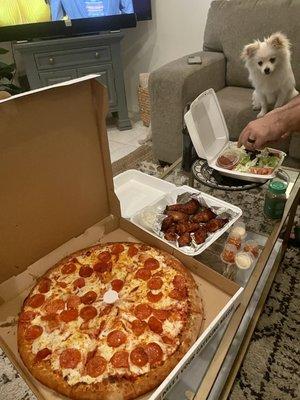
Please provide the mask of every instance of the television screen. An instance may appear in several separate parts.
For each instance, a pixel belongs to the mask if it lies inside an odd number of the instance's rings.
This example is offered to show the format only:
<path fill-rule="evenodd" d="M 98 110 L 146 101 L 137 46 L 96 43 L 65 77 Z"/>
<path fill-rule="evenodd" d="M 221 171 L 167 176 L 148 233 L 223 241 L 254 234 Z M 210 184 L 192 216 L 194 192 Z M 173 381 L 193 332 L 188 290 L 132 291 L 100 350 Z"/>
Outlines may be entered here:
<path fill-rule="evenodd" d="M 29 39 L 35 37 L 56 36 L 60 36 L 101 31 L 106 30 L 113 30 L 135 26 L 135 19 L 142 20 L 151 19 L 151 0 L 0 0 L 0 41 L 7 40 L 18 40 Z"/>

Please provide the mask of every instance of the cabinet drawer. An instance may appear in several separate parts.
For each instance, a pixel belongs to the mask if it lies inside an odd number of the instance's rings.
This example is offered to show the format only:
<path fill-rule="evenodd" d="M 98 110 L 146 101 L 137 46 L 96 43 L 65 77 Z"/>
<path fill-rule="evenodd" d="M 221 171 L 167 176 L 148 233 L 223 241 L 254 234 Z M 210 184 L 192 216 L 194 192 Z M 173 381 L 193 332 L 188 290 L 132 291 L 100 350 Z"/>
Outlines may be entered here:
<path fill-rule="evenodd" d="M 67 69 L 69 70 L 64 70 L 41 72 L 39 73 L 40 79 L 42 86 L 47 86 L 52 85 L 63 82 L 69 80 L 77 78 L 77 73 L 76 69 Z"/>
<path fill-rule="evenodd" d="M 107 87 L 108 91 L 109 101 L 109 106 L 113 106 L 117 105 L 117 99 L 114 78 L 113 68 L 111 64 L 105 64 L 107 65 L 102 65 L 85 67 L 79 68 L 77 69 L 78 73 L 78 77 L 80 77 L 91 74 L 98 74 L 100 75 L 98 79 L 99 81 Z"/>
<path fill-rule="evenodd" d="M 35 59 L 37 67 L 40 70 L 68 66 L 73 66 L 83 64 L 106 62 L 111 60 L 110 46 L 99 46 L 97 47 L 89 47 L 81 49 L 72 49 L 61 51 L 43 53 L 35 54 Z"/>

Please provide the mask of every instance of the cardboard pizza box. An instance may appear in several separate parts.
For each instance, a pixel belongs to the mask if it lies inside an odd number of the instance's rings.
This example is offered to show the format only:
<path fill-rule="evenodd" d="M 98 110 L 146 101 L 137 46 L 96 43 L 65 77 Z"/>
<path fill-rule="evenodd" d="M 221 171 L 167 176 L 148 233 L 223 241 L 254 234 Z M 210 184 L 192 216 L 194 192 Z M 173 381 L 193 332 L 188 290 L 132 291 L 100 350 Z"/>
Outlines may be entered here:
<path fill-rule="evenodd" d="M 96 243 L 112 241 L 133 241 L 144 242 L 169 252 L 181 260 L 192 273 L 198 285 L 200 294 L 204 301 L 205 319 L 200 336 L 176 367 L 155 391 L 139 398 L 145 400 L 161 399 L 180 377 L 181 373 L 199 353 L 221 324 L 239 304 L 242 288 L 194 259 L 183 254 L 121 217 L 120 206 L 114 188 L 105 122 L 107 110 L 107 90 L 91 76 L 19 95 L 0 103 L 0 173 L 1 191 L 0 198 L 1 220 L 0 230 L 2 234 L 0 252 L 0 344 L 38 399 L 48 400 L 63 398 L 34 379 L 22 362 L 18 353 L 16 331 L 18 315 L 23 302 L 38 278 L 63 257 L 77 250 Z"/>

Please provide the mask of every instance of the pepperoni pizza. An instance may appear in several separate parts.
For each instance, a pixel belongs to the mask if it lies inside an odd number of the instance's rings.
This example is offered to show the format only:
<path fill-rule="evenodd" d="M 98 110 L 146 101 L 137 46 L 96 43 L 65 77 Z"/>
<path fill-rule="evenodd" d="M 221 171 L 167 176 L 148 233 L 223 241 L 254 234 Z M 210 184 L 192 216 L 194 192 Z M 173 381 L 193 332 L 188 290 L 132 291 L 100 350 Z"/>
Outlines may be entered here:
<path fill-rule="evenodd" d="M 18 331 L 18 346 L 22 360 L 34 376 L 44 384 L 62 394 L 74 399 L 100 399 L 104 400 L 123 399 L 133 399 L 151 390 L 161 383 L 183 356 L 198 336 L 203 318 L 202 302 L 199 297 L 194 279 L 178 260 L 163 251 L 146 245 L 134 243 L 109 243 L 102 245 L 98 245 L 79 251 L 63 259 L 47 272 L 38 282 L 24 302 L 19 318 Z"/>

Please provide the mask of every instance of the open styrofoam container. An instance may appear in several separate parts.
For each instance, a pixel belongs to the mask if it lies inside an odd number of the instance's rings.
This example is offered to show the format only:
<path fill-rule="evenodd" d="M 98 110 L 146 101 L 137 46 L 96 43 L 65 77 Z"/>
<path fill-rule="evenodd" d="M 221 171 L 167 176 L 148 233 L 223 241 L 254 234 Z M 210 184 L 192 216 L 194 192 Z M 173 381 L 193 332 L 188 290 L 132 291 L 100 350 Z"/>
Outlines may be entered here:
<path fill-rule="evenodd" d="M 168 193 L 176 188 L 174 184 L 147 174 L 141 172 L 137 170 L 131 169 L 121 173 L 114 178 L 114 182 L 115 192 L 120 202 L 122 217 L 129 219 L 135 214 L 141 210 L 146 206 L 162 198 Z"/>
<path fill-rule="evenodd" d="M 206 249 L 234 224 L 242 215 L 242 210 L 238 207 L 193 188 L 184 185 L 184 186 L 177 187 L 171 184 L 172 186 L 168 192 L 162 196 L 158 197 L 155 201 L 150 202 L 150 198 L 143 202 L 144 207 L 142 208 L 140 203 L 136 213 L 131 216 L 130 221 L 142 229 L 148 232 L 183 253 L 190 256 L 195 256 L 200 254 Z M 209 235 L 205 242 L 195 247 L 189 246 L 180 247 L 175 244 L 164 239 L 163 234 L 160 235 L 142 224 L 140 216 L 145 208 L 149 207 L 159 210 L 164 209 L 166 205 L 177 203 L 177 197 L 184 193 L 190 193 L 200 195 L 209 207 L 217 207 L 224 208 L 231 211 L 235 214 L 225 226 L 214 233 Z M 156 186 L 156 179 L 150 176 L 146 179 L 145 175 L 145 182 L 148 179 L 150 191 Z M 127 198 L 120 196 L 119 199 L 121 204 L 121 208 L 127 210 L 128 205 L 127 202 Z M 118 194 L 118 189 L 116 189 L 116 193 Z M 139 173 L 143 175 L 147 174 Z"/>
<path fill-rule="evenodd" d="M 266 175 L 261 175 L 225 169 L 217 166 L 217 159 L 222 152 L 233 143 L 229 141 L 229 135 L 227 125 L 215 92 L 213 89 L 208 89 L 197 97 L 191 104 L 190 108 L 184 116 L 185 122 L 194 146 L 198 156 L 203 159 L 207 159 L 208 165 L 222 174 L 233 178 L 256 182 L 264 182 L 275 177 L 276 173 L 286 155 L 283 151 L 269 148 L 280 155 L 280 163 L 274 170 L 272 174 Z"/>
<path fill-rule="evenodd" d="M 107 110 L 107 91 L 102 85 L 92 78 L 84 78 L 70 83 L 31 92 L 0 103 L 0 179 L 2 186 L 0 199 L 1 217 L 1 228 L 5 233 L 0 248 L 0 344 L 39 400 L 62 400 L 66 398 L 46 387 L 31 375 L 23 363 L 18 352 L 17 339 L 17 322 L 22 303 L 35 283 L 48 269 L 65 256 L 92 244 L 123 241 L 143 242 L 168 252 L 178 258 L 193 275 L 204 304 L 205 318 L 202 331 L 196 341 L 161 384 L 151 392 L 141 396 L 137 400 L 152 400 L 163 399 L 165 394 L 179 378 L 186 367 L 207 343 L 230 313 L 239 305 L 243 288 L 191 257 L 185 255 L 121 217 L 120 204 L 114 190 L 109 149 L 105 125 L 105 118 Z M 36 115 L 40 118 L 37 124 Z"/>

